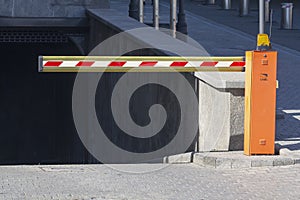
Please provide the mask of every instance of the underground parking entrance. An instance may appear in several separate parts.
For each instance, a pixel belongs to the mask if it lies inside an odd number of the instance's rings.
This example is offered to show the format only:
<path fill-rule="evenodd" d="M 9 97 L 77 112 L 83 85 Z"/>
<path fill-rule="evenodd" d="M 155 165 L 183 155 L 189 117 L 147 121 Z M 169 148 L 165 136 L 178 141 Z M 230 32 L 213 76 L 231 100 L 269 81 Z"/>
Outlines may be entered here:
<path fill-rule="evenodd" d="M 115 13 L 103 13 L 99 10 L 91 13 L 87 18 L 8 18 L 0 17 L 0 42 L 1 62 L 0 89 L 1 93 L 0 104 L 0 111 L 1 132 L 0 141 L 0 165 L 19 164 L 86 164 L 99 163 L 85 148 L 78 135 L 73 118 L 72 107 L 72 94 L 76 73 L 44 73 L 38 72 L 38 56 L 77 56 L 86 55 L 99 43 L 123 31 L 122 26 L 124 17 Z M 164 107 L 167 115 L 166 122 L 160 132 L 150 140 L 143 138 L 143 143 L 135 142 L 136 138 L 125 135 L 123 131 L 118 128 L 111 112 L 110 106 L 112 92 L 116 84 L 123 75 L 120 73 L 106 73 L 100 78 L 95 97 L 95 108 L 98 121 L 106 132 L 110 140 L 116 147 L 133 154 L 150 152 L 163 149 L 162 147 L 170 143 L 179 129 L 178 125 L 183 121 L 198 125 L 197 116 L 193 120 L 181 119 L 182 115 L 189 112 L 182 112 L 177 99 L 171 90 L 156 84 L 144 85 L 135 92 L 129 102 L 130 118 L 138 125 L 143 127 L 150 124 L 149 110 L 152 105 L 158 104 Z M 175 48 L 181 47 L 186 51 L 179 42 L 163 33 L 153 30 L 150 37 L 137 38 L 134 34 L 129 37 L 125 37 L 126 41 L 118 43 L 117 51 L 129 45 L 151 44 L 152 49 L 140 49 L 136 51 L 128 52 L 128 56 L 146 55 L 159 56 L 167 56 L 171 52 L 163 52 L 159 50 L 157 43 L 152 45 L 153 38 L 162 38 Z M 194 151 L 196 137 L 190 146 L 182 145 L 182 141 L 186 141 L 187 136 L 194 137 L 195 131 L 190 131 L 189 123 L 183 123 L 188 130 L 181 134 L 177 144 L 168 156 L 185 150 Z M 187 81 L 193 91 L 185 100 L 195 96 L 196 87 L 195 78 L 191 73 L 181 73 L 185 78 L 183 82 Z M 166 72 L 161 79 L 168 80 L 172 87 L 186 91 L 185 86 Z M 148 28 L 134 20 L 127 19 L 129 24 L 133 27 Z M 136 79 L 140 79 L 140 74 L 136 74 Z M 116 55 L 110 53 L 104 55 Z"/>
<path fill-rule="evenodd" d="M 81 30 L 54 28 L 32 28 L 28 27 L 24 28 L 0 28 L 0 42 L 1 62 L 0 85 L 1 96 L 0 101 L 0 120 L 1 124 L 0 149 L 0 164 L 4 165 L 17 164 L 41 164 L 88 163 L 92 162 L 91 157 L 85 149 L 78 136 L 73 122 L 72 111 L 72 90 L 76 73 L 63 74 L 42 74 L 38 72 L 38 55 L 82 55 L 82 50 L 72 41 L 72 36 L 79 38 L 85 35 L 85 30 Z"/>
<path fill-rule="evenodd" d="M 79 56 L 84 55 L 85 45 L 80 45 L 82 41 L 87 40 L 88 30 L 79 31 L 57 28 L 2 28 L 0 32 L 0 46 L 2 71 L 0 77 L 0 89 L 1 93 L 0 106 L 1 135 L 0 144 L 0 165 L 29 164 L 85 164 L 100 163 L 86 150 L 77 133 L 73 119 L 72 106 L 72 94 L 76 73 L 38 73 L 38 59 L 39 55 L 48 56 Z M 143 145 L 133 137 L 125 137 L 123 131 L 118 129 L 110 109 L 111 97 L 115 85 L 123 75 L 123 73 L 106 73 L 100 80 L 95 97 L 96 103 L 95 107 L 98 120 L 112 142 L 117 146 L 127 151 L 137 153 L 151 152 L 161 148 L 170 142 L 177 132 L 181 117 L 180 108 L 174 94 L 164 87 L 149 84 L 138 89 L 130 100 L 130 113 L 133 120 L 140 126 L 145 126 L 151 122 L 148 113 L 149 109 L 152 105 L 159 104 L 165 108 L 168 116 L 166 123 L 157 136 L 144 141 Z M 193 77 L 187 74 L 190 84 L 194 83 Z M 132 55 L 139 52 L 131 52 Z M 193 149 L 193 143 L 189 149 Z M 178 83 L 173 79 L 174 84 Z"/>

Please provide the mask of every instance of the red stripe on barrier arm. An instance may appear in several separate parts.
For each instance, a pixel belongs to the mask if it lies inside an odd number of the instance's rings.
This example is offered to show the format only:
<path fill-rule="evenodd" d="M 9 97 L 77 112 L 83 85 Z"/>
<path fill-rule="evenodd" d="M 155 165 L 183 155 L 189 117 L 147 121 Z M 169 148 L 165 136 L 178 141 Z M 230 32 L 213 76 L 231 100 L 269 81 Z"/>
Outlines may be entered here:
<path fill-rule="evenodd" d="M 169 66 L 172 67 L 184 67 L 189 63 L 185 61 L 180 61 L 182 62 L 174 62 Z"/>
<path fill-rule="evenodd" d="M 217 65 L 219 63 L 217 62 L 204 62 L 199 66 L 202 67 L 213 67 Z"/>
<path fill-rule="evenodd" d="M 81 61 L 77 63 L 76 67 L 90 67 L 96 62 L 92 61 Z"/>
<path fill-rule="evenodd" d="M 155 61 L 145 61 L 147 62 L 143 62 L 138 66 L 141 67 L 153 67 L 159 62 Z"/>
<path fill-rule="evenodd" d="M 236 61 L 234 62 L 229 66 L 232 67 L 244 67 L 246 63 L 244 62 L 246 61 L 242 61 L 240 62 Z"/>
<path fill-rule="evenodd" d="M 126 63 L 126 61 L 114 61 L 112 62 L 107 66 L 112 67 L 123 67 Z"/>
<path fill-rule="evenodd" d="M 45 63 L 44 67 L 58 67 L 64 62 L 62 61 L 49 61 Z"/>

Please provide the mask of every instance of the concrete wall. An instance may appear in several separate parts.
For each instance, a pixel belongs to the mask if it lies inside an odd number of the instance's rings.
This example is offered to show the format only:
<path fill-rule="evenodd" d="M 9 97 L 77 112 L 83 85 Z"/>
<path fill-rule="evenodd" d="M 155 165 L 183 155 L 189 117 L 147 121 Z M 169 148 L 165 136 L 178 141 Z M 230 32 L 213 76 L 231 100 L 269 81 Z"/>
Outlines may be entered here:
<path fill-rule="evenodd" d="M 0 0 L 0 16 L 3 17 L 81 17 L 85 16 L 85 8 L 109 8 L 109 0 Z"/>
<path fill-rule="evenodd" d="M 171 155 L 181 153 L 188 149 L 192 152 L 195 148 L 195 144 L 198 124 L 197 114 L 193 115 L 197 110 L 197 100 L 193 103 L 192 99 L 196 99 L 196 85 L 195 78 L 192 73 L 181 73 L 184 77 L 184 82 L 174 73 L 130 73 L 130 82 L 140 82 L 141 78 L 144 80 L 152 79 L 148 77 L 156 77 L 156 82 L 160 83 L 166 81 L 168 84 L 168 88 L 159 85 L 146 83 L 132 96 L 130 109 L 131 117 L 137 124 L 144 126 L 150 124 L 148 112 L 150 107 L 155 104 L 162 105 L 165 109 L 167 115 L 166 122 L 153 138 L 139 139 L 126 136 L 125 131 L 119 128 L 112 114 L 111 105 L 111 98 L 117 84 L 125 74 L 123 73 L 107 73 L 102 75 L 96 94 L 96 109 L 98 120 L 101 125 L 103 130 L 114 144 L 124 150 L 131 152 L 147 152 L 150 156 L 153 151 L 164 151 L 163 154 L 151 158 L 144 154 L 141 160 L 148 160 L 162 158 L 167 155 Z M 92 51 L 91 55 L 113 55 L 117 56 L 124 55 L 143 55 L 162 56 L 178 54 L 184 56 L 197 54 L 200 51 L 192 46 L 171 37 L 166 34 L 144 25 L 133 19 L 123 15 L 114 10 L 89 9 L 88 13 L 90 25 L 90 35 L 89 50 Z M 134 127 L 125 116 L 119 113 L 120 119 L 123 123 L 126 130 L 130 130 Z M 111 159 L 107 162 L 139 162 L 140 160 L 131 160 L 125 156 L 117 160 Z M 161 123 L 163 117 L 160 116 L 151 121 L 151 124 L 157 124 Z M 93 139 L 87 142 L 92 146 L 96 146 L 95 141 L 99 141 L 92 136 L 87 136 Z M 169 143 L 176 144 L 173 148 L 166 150 L 162 147 L 166 147 Z M 184 96 L 185 102 L 179 102 L 178 97 L 173 94 Z M 118 99 L 123 101 L 126 95 L 118 93 Z M 183 129 L 185 134 L 179 134 L 179 124 Z M 178 88 L 179 94 L 169 88 Z M 129 82 L 126 82 L 126 87 L 130 87 Z M 109 154 L 113 154 L 112 150 L 108 150 Z M 89 130 L 95 130 L 92 125 Z M 122 32 L 121 36 L 114 35 Z M 88 114 L 84 119 L 88 121 Z M 87 131 L 90 135 L 93 131 Z M 193 91 L 187 94 L 186 91 Z M 135 133 L 139 131 L 132 131 Z"/>

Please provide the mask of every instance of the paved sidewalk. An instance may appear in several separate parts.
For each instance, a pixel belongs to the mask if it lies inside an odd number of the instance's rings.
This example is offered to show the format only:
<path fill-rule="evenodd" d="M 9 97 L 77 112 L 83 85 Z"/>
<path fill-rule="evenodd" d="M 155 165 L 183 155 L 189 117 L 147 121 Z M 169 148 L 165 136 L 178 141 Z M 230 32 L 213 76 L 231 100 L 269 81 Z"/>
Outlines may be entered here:
<path fill-rule="evenodd" d="M 99 165 L 47 166 L 34 166 L 0 167 L 0 199 L 6 200 L 9 199 L 38 199 L 93 200 L 108 199 L 125 200 L 129 199 L 144 200 L 157 199 L 164 200 L 168 199 L 177 200 L 188 199 L 186 200 L 217 199 L 296 199 L 300 198 L 299 188 L 300 180 L 300 165 L 282 167 L 242 169 L 231 170 L 203 168 L 192 164 L 170 165 L 156 165 L 147 164 L 143 165 L 117 165 L 118 171 L 112 168 L 116 166 Z M 135 174 L 124 172 L 127 171 L 148 171 L 148 173 Z M 155 167 L 159 167 L 163 169 L 156 171 L 151 171 Z"/>
<path fill-rule="evenodd" d="M 251 5 L 251 14 L 247 17 L 239 17 L 237 9 L 238 6 L 236 1 L 233 1 L 233 10 L 228 11 L 220 10 L 219 5 L 214 5 L 210 6 L 204 5 L 199 1 L 185 1 L 189 36 L 205 48 L 210 55 L 222 56 L 244 55 L 245 51 L 255 49 L 256 41 L 256 36 L 258 28 L 258 12 L 254 4 Z M 272 41 L 273 48 L 278 51 L 279 55 L 278 62 L 278 78 L 280 85 L 277 98 L 277 109 L 281 111 L 284 115 L 285 119 L 281 119 L 277 120 L 276 135 L 276 139 L 282 150 L 280 152 L 284 155 L 290 155 L 300 158 L 300 72 L 299 64 L 300 62 L 300 51 L 299 30 L 279 30 L 280 10 L 279 4 L 273 4 L 274 10 L 274 23 Z M 111 0 L 111 8 L 118 10 L 126 15 L 128 14 L 128 0 Z M 161 16 L 161 21 L 166 24 L 169 19 L 169 0 L 162 0 L 160 4 Z M 300 29 L 300 11 L 300 5 L 296 4 L 295 8 L 294 27 Z M 146 1 L 146 6 L 145 10 L 146 15 L 145 20 L 151 21 L 152 17 L 152 13 L 150 1 Z"/>

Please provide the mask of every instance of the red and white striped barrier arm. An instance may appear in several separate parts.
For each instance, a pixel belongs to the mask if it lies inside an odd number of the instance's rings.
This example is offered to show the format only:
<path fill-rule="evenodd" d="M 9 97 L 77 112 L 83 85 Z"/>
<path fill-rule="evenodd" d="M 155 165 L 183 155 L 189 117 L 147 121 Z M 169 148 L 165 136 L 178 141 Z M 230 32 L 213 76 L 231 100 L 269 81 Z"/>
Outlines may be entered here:
<path fill-rule="evenodd" d="M 57 57 L 51 56 L 39 56 L 39 71 L 42 72 L 162 72 L 166 71 L 167 72 L 178 71 L 182 72 L 205 71 L 244 71 L 245 64 L 244 57 L 143 57 L 135 56 L 113 57 L 103 57 L 99 56 L 91 57 L 73 57 L 61 56 Z"/>

